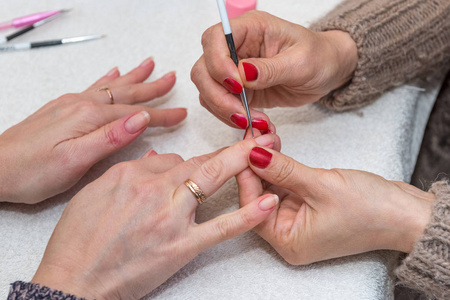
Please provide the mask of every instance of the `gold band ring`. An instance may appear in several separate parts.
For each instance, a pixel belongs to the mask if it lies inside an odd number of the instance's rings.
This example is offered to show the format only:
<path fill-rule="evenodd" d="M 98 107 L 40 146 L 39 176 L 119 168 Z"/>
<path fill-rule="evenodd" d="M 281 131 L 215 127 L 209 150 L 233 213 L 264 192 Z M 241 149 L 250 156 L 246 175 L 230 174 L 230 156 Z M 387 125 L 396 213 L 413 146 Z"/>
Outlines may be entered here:
<path fill-rule="evenodd" d="M 191 180 L 189 179 L 184 182 L 184 183 L 189 189 L 192 192 L 199 204 L 201 204 L 205 201 L 207 197 L 197 184 L 196 184 Z"/>
<path fill-rule="evenodd" d="M 114 99 L 113 95 L 111 91 L 108 87 L 103 88 L 99 89 L 99 91 L 106 91 L 110 99 L 110 104 L 113 105 L 114 103 Z"/>

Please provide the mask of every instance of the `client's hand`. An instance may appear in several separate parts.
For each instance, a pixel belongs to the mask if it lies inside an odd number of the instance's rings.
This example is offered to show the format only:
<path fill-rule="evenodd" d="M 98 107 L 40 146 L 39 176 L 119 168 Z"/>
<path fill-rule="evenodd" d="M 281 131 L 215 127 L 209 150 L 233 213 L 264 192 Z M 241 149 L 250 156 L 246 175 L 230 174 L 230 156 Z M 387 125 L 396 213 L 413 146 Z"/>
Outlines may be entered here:
<path fill-rule="evenodd" d="M 245 112 L 240 101 L 234 94 L 240 94 L 244 85 L 251 107 L 258 108 L 284 106 L 294 107 L 314 102 L 349 81 L 357 64 L 357 51 L 355 43 L 348 33 L 340 31 L 316 32 L 260 11 L 252 11 L 230 21 L 236 48 L 240 59 L 238 69 L 231 59 L 221 24 L 216 25 L 206 30 L 202 37 L 203 55 L 194 66 L 191 72 L 191 78 L 199 90 L 201 104 L 226 124 L 246 128 Z M 268 123 L 267 115 L 252 109 L 252 117 L 259 120 L 255 127 L 259 129 Z"/>
<path fill-rule="evenodd" d="M 278 152 L 262 147 L 254 147 L 249 156 L 249 162 L 254 173 L 261 178 L 250 176 L 250 169 L 242 173 L 238 176 L 241 204 L 245 205 L 263 193 L 277 193 L 280 199 L 279 207 L 262 223 L 256 229 L 257 233 L 270 243 L 288 263 L 297 265 L 379 249 L 389 249 L 410 252 L 414 243 L 418 240 L 430 218 L 432 203 L 435 199 L 434 194 L 424 192 L 406 183 L 386 180 L 374 174 L 362 171 L 338 169 L 327 170 L 310 168 Z M 263 185 L 260 178 L 266 181 Z"/>
<path fill-rule="evenodd" d="M 174 73 L 169 73 L 159 79 L 149 83 L 143 83 L 153 71 L 154 63 L 150 57 L 126 75 L 121 76 L 117 68 L 113 69 L 84 92 L 76 94 L 66 94 L 48 103 L 25 120 L 9 129 L 0 135 L 0 201 L 34 203 L 41 201 L 69 189 L 85 174 L 92 165 L 135 140 L 148 126 L 172 126 L 182 121 L 186 116 L 185 108 L 167 109 L 159 109 L 136 105 L 166 94 L 174 86 L 176 79 Z M 114 105 L 107 90 L 100 90 L 108 86 L 114 101 Z"/>
<path fill-rule="evenodd" d="M 248 168 L 247 156 L 250 150 L 259 144 L 268 147 L 275 147 L 279 140 L 277 136 L 269 134 L 254 139 L 245 140 L 220 152 L 191 159 L 185 162 L 176 154 L 158 155 L 154 152 L 147 153 L 141 160 L 121 163 L 114 166 L 102 176 L 79 192 L 68 204 L 50 240 L 41 263 L 32 281 L 88 299 L 139 299 L 162 283 L 201 252 L 221 242 L 248 231 L 267 217 L 277 204 L 278 198 L 273 195 L 258 196 L 238 211 L 223 215 L 201 224 L 195 224 L 195 214 L 198 203 L 193 193 L 184 183 L 189 179 L 198 185 L 206 196 L 211 196 L 230 178 Z"/>

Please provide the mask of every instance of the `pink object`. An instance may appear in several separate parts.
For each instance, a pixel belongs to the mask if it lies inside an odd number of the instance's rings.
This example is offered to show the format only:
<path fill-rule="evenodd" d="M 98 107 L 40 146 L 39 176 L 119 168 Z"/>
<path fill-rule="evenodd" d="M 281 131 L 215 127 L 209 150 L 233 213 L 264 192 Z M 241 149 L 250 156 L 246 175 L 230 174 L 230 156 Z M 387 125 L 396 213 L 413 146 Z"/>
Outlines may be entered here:
<path fill-rule="evenodd" d="M 256 9 L 257 0 L 226 0 L 226 8 L 229 19 L 237 17 L 246 12 L 252 10 Z"/>
<path fill-rule="evenodd" d="M 15 28 L 27 26 L 31 25 L 41 20 L 48 18 L 61 12 L 62 11 L 58 10 L 56 11 L 51 11 L 39 13 L 17 18 L 11 21 L 5 22 L 0 24 L 0 30 L 2 29 L 6 29 L 11 27 L 15 27 Z"/>

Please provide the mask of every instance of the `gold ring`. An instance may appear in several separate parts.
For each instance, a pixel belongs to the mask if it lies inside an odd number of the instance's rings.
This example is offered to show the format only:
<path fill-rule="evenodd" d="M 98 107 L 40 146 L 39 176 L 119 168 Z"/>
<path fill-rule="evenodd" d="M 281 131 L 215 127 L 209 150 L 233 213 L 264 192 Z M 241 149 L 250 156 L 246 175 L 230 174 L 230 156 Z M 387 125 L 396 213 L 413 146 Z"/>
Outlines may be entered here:
<path fill-rule="evenodd" d="M 106 91 L 110 99 L 110 104 L 113 105 L 114 103 L 114 99 L 113 95 L 111 91 L 108 87 L 103 88 L 99 89 L 99 91 Z"/>
<path fill-rule="evenodd" d="M 196 184 L 191 180 L 189 179 L 184 182 L 184 183 L 190 190 L 193 194 L 197 200 L 199 204 L 201 204 L 205 201 L 207 197 L 197 184 Z"/>

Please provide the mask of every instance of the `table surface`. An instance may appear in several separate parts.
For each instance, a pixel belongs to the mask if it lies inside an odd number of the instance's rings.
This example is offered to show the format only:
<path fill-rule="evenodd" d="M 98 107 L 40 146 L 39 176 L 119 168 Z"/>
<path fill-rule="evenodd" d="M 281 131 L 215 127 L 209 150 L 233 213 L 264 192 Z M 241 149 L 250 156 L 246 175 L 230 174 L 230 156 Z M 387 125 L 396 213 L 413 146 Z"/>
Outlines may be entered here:
<path fill-rule="evenodd" d="M 62 8 L 72 8 L 71 12 L 54 21 L 19 38 L 17 42 L 34 41 L 88 34 L 108 34 L 104 40 L 17 52 L 0 53 L 0 108 L 0 132 L 21 121 L 48 101 L 68 92 L 80 92 L 113 67 L 118 66 L 123 73 L 131 69 L 148 56 L 154 56 L 156 68 L 150 79 L 155 79 L 172 70 L 177 72 L 177 84 L 169 94 L 148 104 L 163 107 L 188 107 L 188 119 L 174 128 L 150 128 L 132 145 L 94 166 L 77 185 L 65 193 L 33 206 L 0 203 L 0 298 L 6 298 L 10 283 L 16 280 L 30 280 L 39 263 L 48 240 L 67 202 L 84 185 L 99 176 L 114 163 L 139 157 L 150 147 L 160 153 L 177 153 L 186 159 L 235 143 L 242 138 L 242 131 L 226 127 L 198 104 L 198 93 L 190 78 L 190 69 L 202 53 L 200 41 L 203 30 L 220 21 L 215 1 L 179 0 L 128 1 L 110 0 L 87 1 L 75 0 L 59 1 L 53 0 L 41 1 L 19 0 L 2 2 L 0 13 L 0 20 L 7 20 L 24 14 Z M 380 251 L 331 260 L 301 267 L 288 266 L 257 234 L 250 232 L 202 253 L 160 287 L 146 297 L 150 299 L 276 299 L 392 299 L 392 271 L 396 263 L 397 253 L 389 251 Z M 391 179 L 409 181 L 414 165 L 426 121 L 436 95 L 436 88 L 431 85 L 425 91 L 409 86 L 403 86 L 385 95 L 373 104 L 360 110 L 344 113 L 334 113 L 313 105 L 292 109 L 273 109 L 265 111 L 272 119 L 282 140 L 284 153 L 312 167 L 363 169 Z M 257 8 L 305 26 L 335 6 L 339 0 L 325 1 L 288 0 L 282 1 L 259 0 Z M 201 222 L 237 208 L 236 184 L 231 180 L 198 209 L 197 221 Z"/>

